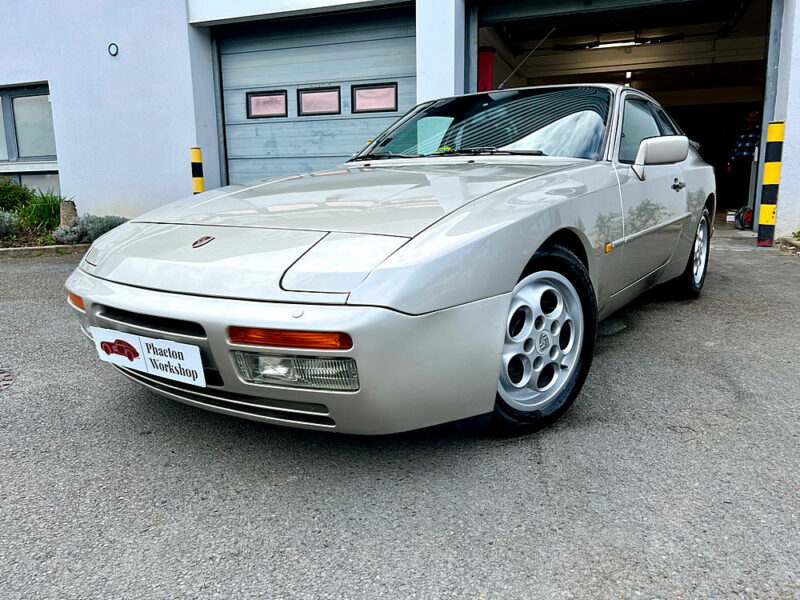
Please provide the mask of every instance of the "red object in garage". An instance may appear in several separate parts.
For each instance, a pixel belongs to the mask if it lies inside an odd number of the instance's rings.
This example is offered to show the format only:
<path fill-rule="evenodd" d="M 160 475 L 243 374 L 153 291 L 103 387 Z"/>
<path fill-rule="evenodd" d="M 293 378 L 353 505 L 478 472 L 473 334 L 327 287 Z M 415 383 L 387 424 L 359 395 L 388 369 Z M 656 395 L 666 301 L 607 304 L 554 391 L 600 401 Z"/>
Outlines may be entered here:
<path fill-rule="evenodd" d="M 491 48 L 481 48 L 478 55 L 478 92 L 493 90 L 493 70 L 495 50 Z"/>

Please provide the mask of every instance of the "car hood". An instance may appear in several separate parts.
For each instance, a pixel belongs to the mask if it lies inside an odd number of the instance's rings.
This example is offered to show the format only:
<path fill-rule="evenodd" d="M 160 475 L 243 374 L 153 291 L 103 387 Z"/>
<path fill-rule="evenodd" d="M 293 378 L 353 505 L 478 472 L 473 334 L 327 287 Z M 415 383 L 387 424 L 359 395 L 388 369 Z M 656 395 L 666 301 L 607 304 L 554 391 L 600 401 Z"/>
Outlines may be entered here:
<path fill-rule="evenodd" d="M 350 166 L 330 171 L 278 179 L 247 186 L 230 186 L 168 205 L 128 222 L 100 238 L 87 254 L 80 267 L 94 276 L 119 283 L 169 292 L 243 299 L 344 304 L 348 295 L 378 265 L 420 231 L 474 199 L 520 181 L 562 169 L 572 163 L 553 159 L 533 164 L 422 164 L 379 167 Z"/>
<path fill-rule="evenodd" d="M 548 158 L 515 162 L 516 156 L 504 162 L 497 157 L 481 157 L 480 162 L 442 157 L 409 162 L 397 160 L 376 162 L 369 166 L 359 163 L 351 163 L 329 171 L 284 177 L 248 185 L 232 185 L 172 203 L 137 217 L 133 222 L 194 225 L 249 227 L 391 235 L 412 237 L 443 217 L 475 199 L 509 185 L 558 170 L 575 163 L 575 160 Z"/>
<path fill-rule="evenodd" d="M 217 226 L 136 223 L 128 222 L 104 235 L 94 243 L 81 264 L 82 269 L 92 275 L 113 282 L 156 290 L 196 295 L 257 300 L 304 301 L 303 295 L 282 289 L 281 281 L 284 271 L 327 235 L 321 232 L 282 230 L 262 228 L 237 228 Z M 347 294 L 316 294 L 322 303 L 342 303 Z"/>

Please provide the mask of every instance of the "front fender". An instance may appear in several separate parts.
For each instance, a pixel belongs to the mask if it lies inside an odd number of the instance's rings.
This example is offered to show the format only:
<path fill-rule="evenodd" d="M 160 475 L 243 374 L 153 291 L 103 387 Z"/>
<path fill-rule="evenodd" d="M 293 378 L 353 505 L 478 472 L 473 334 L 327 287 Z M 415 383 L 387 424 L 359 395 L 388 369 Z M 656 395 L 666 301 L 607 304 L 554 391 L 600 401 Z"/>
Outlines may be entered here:
<path fill-rule="evenodd" d="M 456 211 L 420 234 L 377 267 L 349 296 L 347 304 L 383 306 L 410 314 L 422 314 L 509 292 L 513 288 L 531 257 L 546 239 L 563 228 L 573 231 L 583 242 L 590 265 L 590 275 L 597 274 L 596 291 L 602 288 L 602 274 L 616 257 L 604 260 L 603 249 L 606 243 L 622 236 L 621 208 L 617 180 L 606 164 L 592 164 L 544 176 L 509 189 L 501 190 Z"/>

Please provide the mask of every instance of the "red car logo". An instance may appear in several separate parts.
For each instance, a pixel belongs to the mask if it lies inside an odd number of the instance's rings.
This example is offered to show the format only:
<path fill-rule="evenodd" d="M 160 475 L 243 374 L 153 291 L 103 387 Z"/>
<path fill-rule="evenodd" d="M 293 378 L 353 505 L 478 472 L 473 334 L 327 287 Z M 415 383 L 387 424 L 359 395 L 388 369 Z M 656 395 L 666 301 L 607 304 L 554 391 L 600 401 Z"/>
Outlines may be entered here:
<path fill-rule="evenodd" d="M 137 351 L 132 345 L 125 341 L 120 339 L 118 339 L 113 342 L 103 341 L 100 346 L 103 351 L 108 355 L 115 354 L 122 356 L 133 362 L 134 359 L 139 357 L 139 353 Z"/>

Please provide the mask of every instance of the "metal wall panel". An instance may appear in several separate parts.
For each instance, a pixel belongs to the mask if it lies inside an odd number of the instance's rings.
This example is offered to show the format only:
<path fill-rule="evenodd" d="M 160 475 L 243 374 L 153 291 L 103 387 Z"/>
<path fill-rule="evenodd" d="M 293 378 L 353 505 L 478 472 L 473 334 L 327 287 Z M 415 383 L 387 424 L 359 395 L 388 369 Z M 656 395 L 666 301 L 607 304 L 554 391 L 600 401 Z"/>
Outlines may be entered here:
<path fill-rule="evenodd" d="M 403 8 L 364 12 L 353 12 L 310 19 L 257 22 L 221 28 L 218 33 L 229 181 L 234 183 L 330 168 L 344 161 L 416 104 L 415 54 L 415 29 L 413 9 Z M 351 85 L 389 82 L 398 84 L 398 111 L 356 114 L 351 113 Z M 298 116 L 297 89 L 335 86 L 341 89 L 341 115 Z M 287 90 L 288 117 L 248 119 L 245 104 L 247 91 Z"/>

